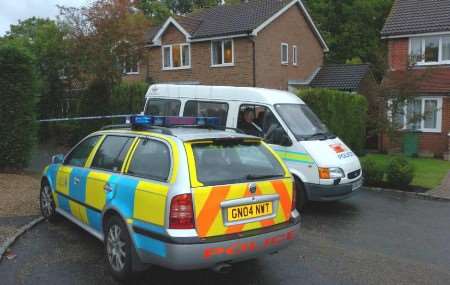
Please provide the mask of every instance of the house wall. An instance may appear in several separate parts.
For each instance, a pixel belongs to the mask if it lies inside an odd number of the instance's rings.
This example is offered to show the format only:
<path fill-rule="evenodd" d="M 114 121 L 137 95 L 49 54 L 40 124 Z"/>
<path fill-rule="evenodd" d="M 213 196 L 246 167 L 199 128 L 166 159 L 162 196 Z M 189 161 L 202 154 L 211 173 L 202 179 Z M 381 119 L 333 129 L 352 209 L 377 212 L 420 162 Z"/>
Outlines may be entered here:
<path fill-rule="evenodd" d="M 256 80 L 256 86 L 270 88 L 288 90 L 288 80 L 306 80 L 322 64 L 324 55 L 323 48 L 312 30 L 298 6 L 293 6 L 287 11 L 259 33 L 255 38 Z M 148 62 L 149 68 L 148 75 L 154 82 L 196 82 L 206 85 L 254 86 L 253 61 L 253 43 L 251 38 L 234 38 L 234 66 L 218 67 L 211 67 L 211 41 L 191 43 L 191 68 L 178 70 L 162 70 L 162 54 L 161 47 L 151 47 L 148 52 L 149 57 Z M 186 42 L 185 36 L 172 25 L 162 35 L 162 45 Z M 289 43 L 289 65 L 281 65 L 281 42 Z M 298 46 L 298 66 L 292 65 L 292 45 Z"/>
<path fill-rule="evenodd" d="M 249 86 L 253 86 L 252 44 L 251 40 L 247 38 L 234 38 L 234 66 L 215 67 L 211 67 L 211 41 L 191 43 L 191 69 L 169 70 L 162 70 L 162 54 L 161 47 L 154 47 L 149 49 L 149 77 L 156 82 L 182 82 L 191 81 L 206 85 L 220 85 Z M 163 45 L 168 44 L 185 43 L 186 40 L 183 34 L 177 30 L 174 26 L 170 26 L 163 35 L 162 40 Z"/>
<path fill-rule="evenodd" d="M 394 84 L 395 80 L 400 80 L 408 74 L 413 74 L 422 80 L 417 82 L 417 92 L 419 96 L 425 96 L 429 94 L 433 96 L 443 96 L 442 119 L 442 131 L 439 133 L 419 133 L 419 152 L 430 152 L 439 157 L 445 152 L 449 150 L 448 134 L 450 130 L 450 66 L 444 65 L 438 65 L 426 67 L 414 66 L 409 66 L 408 58 L 409 48 L 409 38 L 403 38 L 401 39 L 390 39 L 388 43 L 388 59 L 389 69 L 385 78 L 395 78 L 395 79 L 384 80 L 390 84 Z M 382 150 L 387 151 L 402 147 L 397 143 L 391 142 L 385 134 L 382 138 Z"/>
<path fill-rule="evenodd" d="M 259 33 L 256 38 L 256 85 L 259 87 L 288 90 L 288 80 L 304 80 L 309 78 L 315 70 L 323 64 L 324 53 L 323 48 L 307 22 L 301 10 L 297 6 L 293 6 Z M 289 44 L 289 65 L 281 65 L 281 43 L 285 43 Z M 298 51 L 298 62 L 297 66 L 292 64 L 292 46 L 296 44 Z"/>

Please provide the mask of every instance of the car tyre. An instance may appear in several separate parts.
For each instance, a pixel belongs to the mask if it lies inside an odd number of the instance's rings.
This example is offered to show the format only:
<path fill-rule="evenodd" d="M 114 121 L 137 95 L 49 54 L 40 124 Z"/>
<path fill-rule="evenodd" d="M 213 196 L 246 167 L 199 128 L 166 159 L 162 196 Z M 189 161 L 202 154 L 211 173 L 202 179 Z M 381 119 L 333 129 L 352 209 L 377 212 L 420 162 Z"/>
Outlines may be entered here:
<path fill-rule="evenodd" d="M 303 183 L 297 178 L 295 178 L 295 189 L 297 194 L 296 201 L 296 207 L 299 212 L 302 212 L 307 202 L 307 198 L 305 189 Z"/>
<path fill-rule="evenodd" d="M 44 181 L 41 185 L 40 196 L 39 198 L 40 206 L 41 213 L 44 218 L 50 222 L 54 222 L 57 221 L 58 214 L 56 212 L 56 205 L 53 196 L 51 188 L 48 182 Z"/>
<path fill-rule="evenodd" d="M 113 216 L 107 220 L 104 237 L 105 243 L 104 241 L 107 263 L 110 271 L 115 279 L 122 281 L 132 277 L 132 246 L 130 237 L 126 226 L 122 220 L 118 216 Z"/>

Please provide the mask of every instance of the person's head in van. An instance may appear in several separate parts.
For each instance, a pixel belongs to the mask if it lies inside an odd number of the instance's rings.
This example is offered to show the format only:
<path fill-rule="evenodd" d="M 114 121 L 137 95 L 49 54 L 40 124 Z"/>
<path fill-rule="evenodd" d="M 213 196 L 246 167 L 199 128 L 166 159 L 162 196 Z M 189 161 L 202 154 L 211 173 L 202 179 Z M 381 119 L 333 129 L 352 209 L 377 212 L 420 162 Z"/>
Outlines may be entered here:
<path fill-rule="evenodd" d="M 254 119 L 255 119 L 253 110 L 250 108 L 246 108 L 244 111 L 243 117 L 245 122 L 250 124 L 253 123 Z"/>

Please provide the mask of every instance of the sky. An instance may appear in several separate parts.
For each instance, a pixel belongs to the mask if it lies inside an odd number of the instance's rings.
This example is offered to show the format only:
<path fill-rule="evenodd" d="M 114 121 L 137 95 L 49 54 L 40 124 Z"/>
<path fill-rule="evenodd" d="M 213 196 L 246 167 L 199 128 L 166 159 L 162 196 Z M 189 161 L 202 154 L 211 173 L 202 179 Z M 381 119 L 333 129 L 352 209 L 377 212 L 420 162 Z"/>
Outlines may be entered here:
<path fill-rule="evenodd" d="M 59 12 L 56 5 L 79 7 L 84 6 L 92 2 L 94 0 L 0 0 L 0 36 L 3 36 L 9 29 L 11 24 L 17 24 L 19 20 L 24 20 L 34 16 L 38 17 L 55 19 Z"/>

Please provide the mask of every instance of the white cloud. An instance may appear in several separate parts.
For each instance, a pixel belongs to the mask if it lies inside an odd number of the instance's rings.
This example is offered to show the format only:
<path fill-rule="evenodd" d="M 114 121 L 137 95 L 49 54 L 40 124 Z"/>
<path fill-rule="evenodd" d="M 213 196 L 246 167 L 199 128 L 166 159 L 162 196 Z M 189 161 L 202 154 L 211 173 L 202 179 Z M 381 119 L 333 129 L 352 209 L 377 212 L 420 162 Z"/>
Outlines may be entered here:
<path fill-rule="evenodd" d="M 56 5 L 80 7 L 93 2 L 93 0 L 2 0 L 0 3 L 0 36 L 4 35 L 6 31 L 9 31 L 11 24 L 17 24 L 19 20 L 24 20 L 34 16 L 44 18 L 55 18 L 58 14 L 59 11 Z"/>

